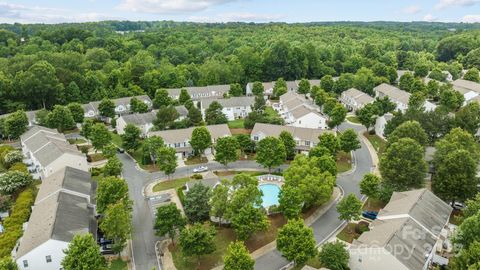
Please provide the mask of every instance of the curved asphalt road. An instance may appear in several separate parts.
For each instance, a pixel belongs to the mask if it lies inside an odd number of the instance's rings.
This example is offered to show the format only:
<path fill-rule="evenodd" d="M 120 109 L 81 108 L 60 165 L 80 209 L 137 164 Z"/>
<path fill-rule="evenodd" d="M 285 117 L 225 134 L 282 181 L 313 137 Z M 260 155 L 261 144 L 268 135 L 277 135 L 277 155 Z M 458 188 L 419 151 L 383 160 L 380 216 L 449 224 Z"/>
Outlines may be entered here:
<path fill-rule="evenodd" d="M 119 159 L 123 162 L 123 176 L 126 180 L 128 184 L 130 197 L 133 201 L 133 211 L 132 215 L 133 221 L 132 240 L 135 270 L 149 270 L 153 268 L 157 269 L 157 262 L 155 252 L 155 244 L 160 238 L 156 237 L 153 228 L 153 222 L 149 206 L 147 199 L 143 195 L 143 190 L 145 186 L 152 182 L 165 177 L 164 173 L 150 173 L 138 170 L 134 161 L 127 154 L 118 154 Z M 369 151 L 361 139 L 362 146 L 360 150 L 355 151 L 356 161 L 356 169 L 350 173 L 339 175 L 337 178 L 337 184 L 343 188 L 346 194 L 354 192 L 360 198 L 359 183 L 363 175 L 371 171 L 372 167 L 372 160 Z M 331 207 L 328 211 L 311 225 L 314 230 L 314 235 L 317 243 L 321 243 L 331 235 L 343 223 L 338 218 L 338 214 L 335 207 Z M 288 264 L 278 251 L 274 250 L 262 256 L 256 260 L 255 269 L 268 270 L 277 270 Z M 260 170 L 264 169 L 254 161 L 238 161 L 228 165 L 228 169 L 235 170 L 241 170 L 250 169 Z M 175 178 L 183 177 L 192 173 L 194 166 L 185 166 L 178 169 L 171 177 Z M 366 130 L 361 126 L 344 123 L 339 127 L 340 131 L 351 127 L 357 131 Z M 216 162 L 211 162 L 207 164 L 210 170 L 224 169 L 226 167 Z M 281 166 L 284 169 L 288 166 Z"/>
<path fill-rule="evenodd" d="M 343 174 L 337 175 L 337 185 L 343 188 L 345 194 L 354 193 L 360 198 L 362 197 L 359 187 L 359 183 L 365 174 L 371 172 L 373 164 L 371 156 L 369 151 L 362 139 L 361 141 L 362 147 L 355 151 L 356 167 L 354 171 Z M 318 243 L 322 243 L 330 237 L 344 222 L 338 219 L 339 215 L 336 210 L 336 203 L 311 225 L 313 229 L 315 238 Z M 274 250 L 258 258 L 255 263 L 255 270 L 278 270 L 285 266 L 289 263 L 281 254 L 278 250 Z M 341 130 L 352 128 L 358 132 L 366 130 L 363 126 L 348 124 L 350 123 L 344 123 L 338 128 Z"/>
<path fill-rule="evenodd" d="M 163 173 L 159 172 L 153 173 L 138 170 L 134 161 L 127 154 L 119 154 L 117 155 L 123 164 L 123 169 L 122 173 L 128 184 L 130 197 L 133 202 L 133 210 L 132 215 L 133 223 L 132 240 L 135 270 L 149 270 L 158 268 L 155 252 L 155 242 L 161 239 L 155 236 L 153 228 L 153 222 L 148 201 L 143 195 L 144 187 L 150 183 L 166 177 Z M 254 161 L 239 161 L 229 164 L 227 168 L 233 170 L 243 170 L 247 169 L 256 170 L 264 170 Z M 199 165 L 177 168 L 177 171 L 170 177 L 178 178 L 193 174 L 192 170 Z M 216 162 L 211 162 L 207 164 L 210 170 L 224 170 L 226 167 Z M 288 166 L 282 166 L 283 170 Z"/>

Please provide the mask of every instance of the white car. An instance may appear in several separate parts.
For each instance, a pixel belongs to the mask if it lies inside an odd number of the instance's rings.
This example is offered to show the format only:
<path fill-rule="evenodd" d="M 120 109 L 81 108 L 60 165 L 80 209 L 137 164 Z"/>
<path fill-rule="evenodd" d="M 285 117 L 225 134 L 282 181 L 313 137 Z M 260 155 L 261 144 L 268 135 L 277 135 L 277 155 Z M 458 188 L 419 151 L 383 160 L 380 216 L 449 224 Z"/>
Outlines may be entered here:
<path fill-rule="evenodd" d="M 204 166 L 199 166 L 201 167 L 194 168 L 193 171 L 194 173 L 198 173 L 208 171 L 208 167 Z"/>

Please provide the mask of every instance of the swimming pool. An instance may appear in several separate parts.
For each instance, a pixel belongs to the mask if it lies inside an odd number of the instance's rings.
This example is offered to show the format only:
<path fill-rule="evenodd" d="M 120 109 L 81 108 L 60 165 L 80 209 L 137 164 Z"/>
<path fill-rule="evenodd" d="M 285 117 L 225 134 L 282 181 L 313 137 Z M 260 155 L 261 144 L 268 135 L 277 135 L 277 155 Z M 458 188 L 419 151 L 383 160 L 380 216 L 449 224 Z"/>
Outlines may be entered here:
<path fill-rule="evenodd" d="M 280 189 L 277 185 L 273 184 L 261 184 L 260 186 L 259 184 L 259 189 L 263 192 L 262 201 L 262 207 L 267 208 L 273 205 L 278 205 L 279 203 L 279 195 Z"/>

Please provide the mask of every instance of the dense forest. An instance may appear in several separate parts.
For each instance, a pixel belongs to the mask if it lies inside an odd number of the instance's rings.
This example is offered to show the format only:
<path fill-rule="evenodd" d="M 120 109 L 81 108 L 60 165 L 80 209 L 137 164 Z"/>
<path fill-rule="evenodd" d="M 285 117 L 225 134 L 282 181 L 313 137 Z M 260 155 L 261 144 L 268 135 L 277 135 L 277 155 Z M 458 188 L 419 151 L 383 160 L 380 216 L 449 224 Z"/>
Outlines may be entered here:
<path fill-rule="evenodd" d="M 221 24 L 210 24 L 166 22 L 111 22 L 47 25 L 38 24 L 32 25 L 0 25 L 0 114 L 22 109 L 30 110 L 73 102 L 85 103 L 89 101 L 136 95 L 145 93 L 153 97 L 157 89 L 215 84 L 245 83 L 255 81 L 271 81 L 282 77 L 288 80 L 304 78 L 318 79 L 328 75 L 357 79 L 356 87 L 368 93 L 379 82 L 395 82 L 397 69 L 419 69 L 448 71 L 457 79 L 465 68 L 480 67 L 480 24 L 430 23 L 397 23 L 389 22 L 367 23 L 340 22 L 334 23 L 286 24 L 282 23 L 260 24 L 235 23 Z"/>

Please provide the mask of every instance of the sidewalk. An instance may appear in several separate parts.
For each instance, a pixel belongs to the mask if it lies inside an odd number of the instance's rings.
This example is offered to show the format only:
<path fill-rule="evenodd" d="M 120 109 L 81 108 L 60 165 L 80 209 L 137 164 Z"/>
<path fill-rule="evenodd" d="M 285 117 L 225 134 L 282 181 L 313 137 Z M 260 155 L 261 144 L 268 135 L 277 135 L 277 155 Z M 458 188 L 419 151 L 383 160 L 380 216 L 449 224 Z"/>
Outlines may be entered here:
<path fill-rule="evenodd" d="M 379 168 L 379 159 L 377 153 L 372 145 L 369 140 L 365 137 L 361 131 L 359 132 L 358 133 L 359 137 L 362 139 L 365 144 L 366 145 L 371 157 L 373 166 L 372 169 L 372 173 L 376 175 L 380 175 Z"/>

